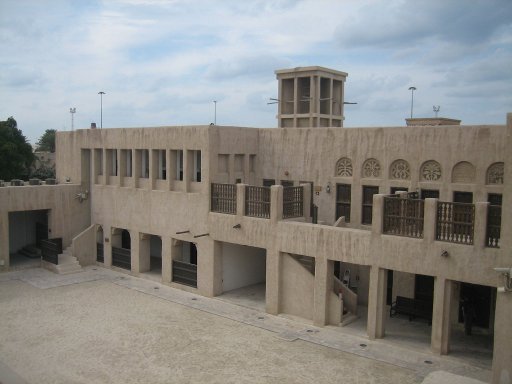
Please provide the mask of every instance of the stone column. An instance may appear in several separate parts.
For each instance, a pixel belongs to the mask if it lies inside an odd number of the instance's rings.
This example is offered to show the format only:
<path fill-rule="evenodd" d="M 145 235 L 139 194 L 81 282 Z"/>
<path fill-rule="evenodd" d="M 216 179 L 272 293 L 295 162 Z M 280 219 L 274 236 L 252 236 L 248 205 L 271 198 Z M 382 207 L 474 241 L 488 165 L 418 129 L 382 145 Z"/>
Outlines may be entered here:
<path fill-rule="evenodd" d="M 511 346 L 512 326 L 512 292 L 498 292 L 496 296 L 495 325 L 494 323 L 494 344 L 492 368 L 492 375 L 491 384 L 512 384 L 512 350 Z M 503 280 L 500 279 L 500 286 L 503 286 Z"/>
<path fill-rule="evenodd" d="M 435 277 L 432 323 L 431 346 L 433 352 L 443 355 L 449 353 L 449 343 L 451 327 L 451 308 L 453 292 L 453 282 L 442 277 Z"/>
<path fill-rule="evenodd" d="M 175 172 L 176 171 L 173 172 L 172 168 L 173 164 L 172 161 L 171 156 L 173 152 L 168 150 L 164 150 L 166 151 L 166 190 L 172 190 L 172 182 L 173 176 L 172 176 Z"/>
<path fill-rule="evenodd" d="M 329 299 L 330 295 L 333 291 L 332 285 L 333 287 L 334 266 L 333 262 L 322 258 L 315 258 L 315 280 L 314 301 L 314 324 L 318 326 L 323 326 L 329 323 Z"/>
<path fill-rule="evenodd" d="M 104 234 L 105 238 L 104 243 L 104 265 L 109 267 L 112 266 L 112 247 L 121 247 L 121 237 L 120 230 L 112 227 L 109 225 L 104 225 Z"/>
<path fill-rule="evenodd" d="M 184 191 L 189 193 L 190 189 L 191 185 L 190 186 L 193 166 L 193 157 L 192 155 L 193 151 L 183 149 L 183 180 L 185 187 Z"/>
<path fill-rule="evenodd" d="M 139 233 L 138 231 L 129 231 L 130 235 L 130 245 L 131 251 L 130 249 L 131 257 L 131 272 L 137 275 L 140 271 L 140 249 L 139 251 L 140 246 Z"/>
<path fill-rule="evenodd" d="M 228 161 L 228 183 L 233 184 L 235 183 L 235 163 L 234 165 L 235 159 L 235 155 L 233 154 L 229 154 Z"/>
<path fill-rule="evenodd" d="M 132 252 L 132 272 L 137 273 L 141 273 L 150 271 L 150 239 L 151 235 L 143 233 L 134 232 L 133 236 L 131 236 Z"/>
<path fill-rule="evenodd" d="M 236 214 L 239 219 L 243 218 L 245 214 L 245 204 L 246 184 L 237 184 L 236 187 L 237 194 L 236 201 Z"/>
<path fill-rule="evenodd" d="M 275 315 L 279 314 L 280 310 L 280 288 L 282 257 L 281 253 L 279 251 L 272 249 L 267 249 L 266 252 L 266 312 Z"/>
<path fill-rule="evenodd" d="M 149 177 L 148 190 L 152 190 L 156 189 L 156 181 L 158 178 L 158 173 L 159 169 L 158 168 L 159 162 L 158 158 L 159 156 L 159 152 L 160 151 L 156 150 L 149 149 Z"/>
<path fill-rule="evenodd" d="M 169 237 L 163 236 L 162 239 L 162 283 L 170 283 L 172 280 L 172 263 L 173 257 L 176 253 L 179 248 L 175 244 L 178 240 L 173 239 Z"/>
<path fill-rule="evenodd" d="M 202 240 L 197 243 L 197 281 L 199 293 L 204 296 L 209 297 L 213 297 L 222 293 L 222 243 L 213 240 L 209 238 L 201 238 Z"/>
<path fill-rule="evenodd" d="M 270 191 L 271 195 L 270 198 L 270 219 L 273 224 L 281 220 L 282 220 L 283 214 L 283 185 L 272 185 Z"/>
<path fill-rule="evenodd" d="M 133 187 L 138 189 L 140 185 L 139 181 L 141 172 L 141 166 L 142 162 L 141 155 L 142 150 L 134 150 L 133 154 L 132 163 L 132 167 Z"/>
<path fill-rule="evenodd" d="M 125 150 L 119 149 L 117 150 L 118 168 L 118 186 L 123 186 L 126 170 L 127 165 L 126 164 L 126 155 L 127 151 Z"/>
<path fill-rule="evenodd" d="M 385 195 L 383 194 L 374 194 L 373 197 L 372 220 L 372 233 L 380 235 L 383 229 L 384 205 L 384 201 L 383 199 Z"/>
<path fill-rule="evenodd" d="M 436 230 L 437 205 L 438 199 L 432 198 L 426 198 L 424 205 L 424 241 L 428 244 L 435 242 Z"/>
<path fill-rule="evenodd" d="M 311 184 L 307 183 L 305 184 L 301 184 L 301 187 L 303 187 L 303 215 L 306 222 L 311 222 L 311 214 L 312 216 L 310 200 L 311 202 L 311 195 L 313 191 L 311 189 Z"/>
<path fill-rule="evenodd" d="M 383 338 L 385 333 L 385 321 L 387 313 L 386 309 L 387 275 L 387 270 L 379 268 L 378 266 L 372 266 L 370 269 L 370 277 L 368 301 L 368 309 L 367 332 L 370 339 Z"/>
<path fill-rule="evenodd" d="M 487 222 L 487 214 L 490 203 L 486 202 L 476 202 L 475 205 L 475 212 L 474 235 L 474 246 L 478 249 L 485 249 L 486 244 Z"/>
<path fill-rule="evenodd" d="M 108 167 L 108 158 L 107 153 L 108 153 L 107 149 L 103 148 L 102 151 L 102 166 L 103 180 L 102 184 L 104 185 L 108 185 L 109 175 L 110 173 Z"/>

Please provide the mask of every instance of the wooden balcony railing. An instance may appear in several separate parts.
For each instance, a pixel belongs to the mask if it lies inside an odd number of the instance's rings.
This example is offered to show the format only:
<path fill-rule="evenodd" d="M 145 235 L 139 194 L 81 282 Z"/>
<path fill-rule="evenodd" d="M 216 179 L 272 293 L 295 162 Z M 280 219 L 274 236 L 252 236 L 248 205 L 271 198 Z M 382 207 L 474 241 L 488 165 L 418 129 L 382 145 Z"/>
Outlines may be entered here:
<path fill-rule="evenodd" d="M 489 205 L 487 215 L 486 241 L 486 247 L 499 248 L 500 246 L 501 219 L 501 214 L 502 208 L 500 205 Z"/>
<path fill-rule="evenodd" d="M 283 219 L 299 217 L 303 217 L 303 210 L 304 196 L 303 187 L 299 186 L 300 187 L 283 187 Z"/>
<path fill-rule="evenodd" d="M 211 183 L 211 212 L 217 212 L 229 214 L 236 214 L 237 188 L 235 184 L 225 184 Z"/>
<path fill-rule="evenodd" d="M 473 204 L 449 202 L 441 202 L 439 201 L 437 205 L 436 238 L 436 240 L 469 245 L 473 245 L 474 239 L 475 206 Z"/>
<path fill-rule="evenodd" d="M 398 198 L 394 197 L 384 197 L 384 211 L 383 216 L 384 220 L 383 227 L 383 233 L 393 235 L 419 238 L 423 238 L 424 218 L 424 201 L 418 199 Z"/>
<path fill-rule="evenodd" d="M 266 187 L 246 186 L 245 203 L 245 215 L 248 216 L 260 218 L 270 218 L 270 187 Z"/>

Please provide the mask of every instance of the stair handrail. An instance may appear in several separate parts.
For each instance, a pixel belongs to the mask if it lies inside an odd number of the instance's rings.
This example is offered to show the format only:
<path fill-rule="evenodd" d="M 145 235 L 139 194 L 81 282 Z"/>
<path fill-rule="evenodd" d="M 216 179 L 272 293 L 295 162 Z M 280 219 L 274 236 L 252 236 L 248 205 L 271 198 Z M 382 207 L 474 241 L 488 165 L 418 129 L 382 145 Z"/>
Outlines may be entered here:
<path fill-rule="evenodd" d="M 335 275 L 334 278 L 333 289 L 336 294 L 342 293 L 343 301 L 344 305 L 348 311 L 357 316 L 357 309 L 358 295 L 353 291 L 346 285 L 341 282 Z"/>

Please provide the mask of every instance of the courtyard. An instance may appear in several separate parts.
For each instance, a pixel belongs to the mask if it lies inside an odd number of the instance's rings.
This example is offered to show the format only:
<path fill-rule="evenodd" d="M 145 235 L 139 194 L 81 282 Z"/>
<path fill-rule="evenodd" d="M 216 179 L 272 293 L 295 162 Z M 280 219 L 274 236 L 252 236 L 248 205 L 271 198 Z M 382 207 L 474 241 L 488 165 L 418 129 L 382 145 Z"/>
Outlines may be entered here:
<path fill-rule="evenodd" d="M 0 383 L 241 383 L 327 383 L 340 382 L 363 383 L 424 383 L 440 372 L 462 375 L 485 381 L 489 381 L 490 371 L 455 358 L 430 354 L 390 344 L 386 339 L 375 341 L 356 335 L 326 328 L 319 328 L 279 316 L 271 316 L 255 309 L 241 307 L 223 300 L 211 299 L 174 289 L 164 285 L 99 267 L 87 267 L 84 272 L 68 275 L 59 275 L 37 268 L 0 274 Z"/>

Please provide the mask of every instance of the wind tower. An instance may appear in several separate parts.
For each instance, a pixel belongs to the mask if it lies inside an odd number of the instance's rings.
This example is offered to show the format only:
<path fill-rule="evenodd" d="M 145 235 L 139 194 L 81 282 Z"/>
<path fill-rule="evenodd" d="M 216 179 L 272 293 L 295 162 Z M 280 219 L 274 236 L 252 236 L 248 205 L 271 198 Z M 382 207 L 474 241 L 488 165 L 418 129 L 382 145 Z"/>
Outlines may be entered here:
<path fill-rule="evenodd" d="M 290 69 L 283 69 L 274 71 L 278 82 L 278 99 L 274 99 L 278 105 L 278 124 L 279 128 L 306 127 L 343 127 L 344 113 L 344 84 L 348 75 L 347 73 L 318 66 L 300 67 Z"/>

